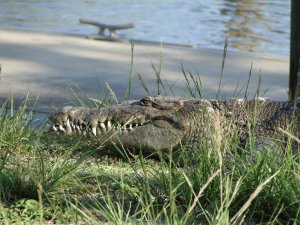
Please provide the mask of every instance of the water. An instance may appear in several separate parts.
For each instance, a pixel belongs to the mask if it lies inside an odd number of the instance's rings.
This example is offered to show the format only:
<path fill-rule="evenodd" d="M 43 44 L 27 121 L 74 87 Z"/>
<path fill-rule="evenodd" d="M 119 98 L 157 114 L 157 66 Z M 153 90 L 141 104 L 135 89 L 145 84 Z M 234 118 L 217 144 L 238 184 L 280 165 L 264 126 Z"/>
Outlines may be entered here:
<path fill-rule="evenodd" d="M 38 31 L 80 34 L 95 34 L 97 29 L 91 26 L 79 24 L 78 19 L 85 18 L 113 24 L 133 22 L 136 28 L 127 30 L 119 31 L 120 35 L 132 39 L 195 45 L 199 47 L 221 49 L 223 48 L 225 38 L 228 37 L 230 49 L 234 50 L 288 56 L 289 52 L 290 6 L 290 0 L 197 0 L 193 1 L 173 0 L 62 0 L 0 0 L 0 28 L 22 29 Z"/>

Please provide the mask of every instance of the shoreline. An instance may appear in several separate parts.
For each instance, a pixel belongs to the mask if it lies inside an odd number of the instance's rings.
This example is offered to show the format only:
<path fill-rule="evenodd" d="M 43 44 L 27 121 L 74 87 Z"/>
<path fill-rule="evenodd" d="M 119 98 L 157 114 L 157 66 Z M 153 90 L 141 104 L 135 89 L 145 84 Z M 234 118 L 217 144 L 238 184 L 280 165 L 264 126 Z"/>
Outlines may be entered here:
<path fill-rule="evenodd" d="M 167 42 L 163 42 L 163 43 L 155 41 L 139 39 L 133 39 L 134 43 L 138 44 L 151 45 L 158 45 L 174 47 L 179 47 L 197 49 L 203 51 L 213 52 L 218 53 L 223 52 L 223 48 L 211 47 L 201 47 L 196 44 L 190 43 L 192 44 L 186 44 Z M 39 33 L 44 35 L 55 36 L 59 36 L 74 37 L 83 38 L 88 40 L 92 40 L 94 39 L 88 38 L 89 34 L 74 33 L 62 32 L 52 32 L 38 31 L 26 29 L 19 29 L 9 28 L 1 29 L 0 27 L 0 31 L 8 31 L 23 32 L 37 34 Z M 231 53 L 231 54 L 238 55 L 243 55 L 262 58 L 278 60 L 289 60 L 289 56 L 277 54 L 270 54 L 262 52 L 245 52 L 239 51 L 235 49 L 231 49 L 230 46 L 228 51 L 232 52 Z M 120 41 L 100 40 L 94 40 L 97 41 L 101 41 L 115 43 L 130 43 L 131 39 L 121 36 Z"/>

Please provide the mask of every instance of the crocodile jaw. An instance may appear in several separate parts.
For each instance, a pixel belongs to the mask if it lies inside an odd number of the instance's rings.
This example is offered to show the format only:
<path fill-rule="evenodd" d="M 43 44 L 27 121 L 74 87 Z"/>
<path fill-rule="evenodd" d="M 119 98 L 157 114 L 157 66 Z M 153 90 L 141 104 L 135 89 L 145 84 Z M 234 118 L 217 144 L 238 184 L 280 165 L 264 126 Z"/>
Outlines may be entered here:
<path fill-rule="evenodd" d="M 52 124 L 50 131 L 70 135 L 82 135 L 104 142 L 107 140 L 111 143 L 124 146 L 125 148 L 132 149 L 154 150 L 161 149 L 171 149 L 179 144 L 184 135 L 184 125 L 179 123 L 180 119 L 175 114 L 165 110 L 160 110 L 152 107 L 148 107 L 137 105 L 121 106 L 112 106 L 96 110 L 79 107 L 73 107 L 67 106 L 52 114 L 49 119 Z"/>

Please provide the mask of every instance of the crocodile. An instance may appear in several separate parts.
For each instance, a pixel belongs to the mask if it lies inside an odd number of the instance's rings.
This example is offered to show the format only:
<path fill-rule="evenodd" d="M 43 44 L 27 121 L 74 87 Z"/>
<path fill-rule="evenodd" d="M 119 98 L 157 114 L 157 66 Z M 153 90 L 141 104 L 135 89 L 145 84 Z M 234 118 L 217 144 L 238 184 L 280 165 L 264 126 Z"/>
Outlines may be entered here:
<path fill-rule="evenodd" d="M 216 100 L 207 100 L 203 99 L 199 100 L 190 98 L 176 98 L 160 96 L 148 96 L 138 100 L 133 100 L 110 106 L 98 108 L 93 108 L 66 106 L 53 112 L 49 118 L 51 124 L 50 131 L 69 135 L 79 135 L 94 138 L 106 145 L 118 145 L 130 150 L 141 150 L 149 152 L 154 152 L 158 150 L 166 150 L 179 149 L 183 146 L 194 148 L 201 143 L 211 147 L 214 146 L 221 147 L 225 137 L 237 137 L 239 143 L 245 143 L 251 133 L 255 134 L 260 140 L 278 138 L 287 141 L 290 135 L 299 141 L 300 133 L 300 101 L 272 101 L 266 98 L 259 97 L 251 100 L 240 99 Z"/>

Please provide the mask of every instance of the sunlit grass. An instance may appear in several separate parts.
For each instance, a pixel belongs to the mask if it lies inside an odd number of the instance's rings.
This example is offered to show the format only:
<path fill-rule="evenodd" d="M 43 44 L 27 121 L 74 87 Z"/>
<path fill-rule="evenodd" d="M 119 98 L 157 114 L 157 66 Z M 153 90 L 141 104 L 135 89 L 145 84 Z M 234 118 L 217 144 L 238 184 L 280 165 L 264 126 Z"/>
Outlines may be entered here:
<path fill-rule="evenodd" d="M 44 137 L 38 140 L 39 144 L 25 149 L 22 154 L 16 154 L 6 161 L 1 173 L 1 212 L 0 217 L 4 221 L 12 222 L 51 220 L 61 223 L 72 223 L 85 221 L 94 224 L 101 224 L 106 221 L 110 224 L 195 224 L 203 223 L 214 224 L 266 223 L 275 224 L 299 223 L 299 199 L 300 189 L 299 170 L 299 156 L 293 156 L 288 146 L 284 154 L 275 159 L 273 151 L 255 152 L 255 161 L 233 149 L 229 152 L 235 158 L 223 156 L 219 159 L 220 155 L 214 150 L 205 151 L 199 147 L 199 152 L 194 152 L 195 157 L 185 157 L 183 163 L 179 166 L 171 160 L 165 160 L 162 156 L 160 160 L 146 159 L 141 155 L 135 159 L 125 159 L 99 155 L 96 151 L 96 146 L 91 146 L 83 140 L 80 144 L 71 138 L 69 141 Z"/>

